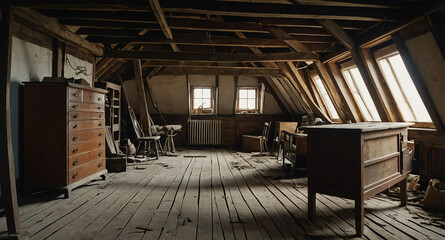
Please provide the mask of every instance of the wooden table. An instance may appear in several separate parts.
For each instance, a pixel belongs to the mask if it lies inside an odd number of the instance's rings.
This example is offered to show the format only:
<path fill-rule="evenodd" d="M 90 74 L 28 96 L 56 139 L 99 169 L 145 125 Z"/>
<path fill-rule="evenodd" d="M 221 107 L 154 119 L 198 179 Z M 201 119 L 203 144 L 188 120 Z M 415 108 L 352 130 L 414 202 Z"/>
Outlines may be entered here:
<path fill-rule="evenodd" d="M 407 148 L 407 137 L 408 127 L 412 123 L 357 123 L 353 124 L 339 124 L 307 127 L 308 140 L 308 219 L 313 221 L 315 214 L 316 193 L 320 193 L 355 200 L 355 212 L 356 234 L 362 237 L 364 229 L 364 200 L 400 182 L 401 196 L 401 203 L 404 207 L 407 203 L 406 186 L 406 177 L 411 169 L 411 157 Z"/>

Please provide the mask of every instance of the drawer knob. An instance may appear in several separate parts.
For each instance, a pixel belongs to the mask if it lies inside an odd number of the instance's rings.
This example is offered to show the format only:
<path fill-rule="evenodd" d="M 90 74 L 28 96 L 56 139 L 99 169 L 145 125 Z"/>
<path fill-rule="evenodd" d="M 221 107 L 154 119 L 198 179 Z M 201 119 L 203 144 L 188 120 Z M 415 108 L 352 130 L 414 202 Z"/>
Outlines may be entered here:
<path fill-rule="evenodd" d="M 79 91 L 75 91 L 77 92 L 73 93 L 74 98 L 75 97 L 79 97 L 80 96 L 80 92 Z"/>
<path fill-rule="evenodd" d="M 98 101 L 102 101 L 102 98 L 100 97 L 99 96 Z"/>
<path fill-rule="evenodd" d="M 78 159 L 76 159 L 73 163 L 72 165 L 77 165 L 78 161 Z"/>
<path fill-rule="evenodd" d="M 102 152 L 101 151 L 98 155 L 98 157 L 102 156 Z"/>
<path fill-rule="evenodd" d="M 74 113 L 73 118 L 78 118 L 78 114 L 75 114 Z"/>
<path fill-rule="evenodd" d="M 103 136 L 103 133 L 99 133 L 98 136 Z"/>
<path fill-rule="evenodd" d="M 75 173 L 72 177 L 73 179 L 77 178 L 78 174 L 79 173 Z"/>
<path fill-rule="evenodd" d="M 78 136 L 74 136 L 72 140 L 75 141 L 78 139 Z"/>
<path fill-rule="evenodd" d="M 78 125 L 76 123 L 73 127 L 74 128 L 72 129 L 77 128 Z"/>
<path fill-rule="evenodd" d="M 74 153 L 78 152 L 78 149 L 77 148 L 73 150 L 72 153 Z"/>
<path fill-rule="evenodd" d="M 99 110 L 103 108 L 99 106 L 98 108 Z"/>
<path fill-rule="evenodd" d="M 79 106 L 77 104 L 76 104 L 71 107 L 75 109 Z"/>
<path fill-rule="evenodd" d="M 101 142 L 97 145 L 101 146 L 103 144 Z"/>
<path fill-rule="evenodd" d="M 102 116 L 103 115 L 99 114 L 98 117 L 101 118 Z"/>
<path fill-rule="evenodd" d="M 98 126 L 102 126 L 102 123 L 99 123 Z"/>
<path fill-rule="evenodd" d="M 98 168 L 102 167 L 103 163 L 99 163 L 98 166 Z"/>

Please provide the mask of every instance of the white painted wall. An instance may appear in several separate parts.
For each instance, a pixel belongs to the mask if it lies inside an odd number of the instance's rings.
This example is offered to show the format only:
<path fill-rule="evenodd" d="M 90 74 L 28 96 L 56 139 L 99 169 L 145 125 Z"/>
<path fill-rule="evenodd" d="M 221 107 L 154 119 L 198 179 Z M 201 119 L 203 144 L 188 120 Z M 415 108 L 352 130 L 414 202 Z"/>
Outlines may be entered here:
<path fill-rule="evenodd" d="M 69 54 L 66 54 L 65 58 L 64 69 L 64 77 L 69 78 L 73 78 L 77 79 L 82 78 L 89 82 L 91 87 L 92 82 L 93 64 L 89 62 L 78 58 Z"/>
<path fill-rule="evenodd" d="M 23 103 L 22 84 L 24 82 L 35 82 L 42 81 L 43 77 L 51 76 L 52 70 L 52 52 L 51 50 L 17 38 L 13 36 L 12 41 L 11 72 L 10 98 L 11 106 L 11 121 L 12 141 L 15 164 L 16 178 L 19 178 L 19 168 L 18 162 L 23 153 L 20 151 L 19 146 L 21 136 L 19 131 L 21 126 L 19 120 L 23 118 L 20 107 Z"/>
<path fill-rule="evenodd" d="M 151 79 L 151 83 L 153 94 L 158 103 L 158 107 L 162 114 L 188 114 L 187 81 L 185 75 L 179 76 L 156 76 Z M 219 90 L 218 113 L 222 115 L 228 115 L 233 113 L 233 103 L 235 88 L 235 80 L 233 76 L 219 76 Z M 124 83 L 125 89 L 128 93 L 129 102 L 137 114 L 139 111 L 138 107 L 139 102 L 136 87 L 135 80 L 129 80 Z M 216 86 L 215 75 L 189 75 L 190 86 Z M 271 94 L 266 92 L 265 97 L 264 110 L 263 114 L 283 114 L 278 104 L 275 99 Z M 247 87 L 258 87 L 259 83 L 257 77 L 247 76 L 240 76 L 238 80 L 238 86 Z M 157 113 L 153 107 L 149 103 L 149 111 L 152 113 Z"/>

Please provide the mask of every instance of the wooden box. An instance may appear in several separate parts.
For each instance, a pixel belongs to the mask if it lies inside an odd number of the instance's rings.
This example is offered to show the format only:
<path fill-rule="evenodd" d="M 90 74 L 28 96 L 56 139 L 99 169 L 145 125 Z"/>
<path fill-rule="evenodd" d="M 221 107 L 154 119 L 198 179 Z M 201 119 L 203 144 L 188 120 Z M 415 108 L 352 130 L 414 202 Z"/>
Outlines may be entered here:
<path fill-rule="evenodd" d="M 24 177 L 26 186 L 34 186 L 60 188 L 65 190 L 65 197 L 69 197 L 69 193 L 72 189 L 100 176 L 104 179 L 107 172 L 105 160 L 105 123 L 104 104 L 105 90 L 94 88 L 72 83 L 55 82 L 47 83 L 36 82 L 34 83 L 25 83 L 24 94 Z"/>
<path fill-rule="evenodd" d="M 316 192 L 355 200 L 356 230 L 358 236 L 363 235 L 364 200 L 384 190 L 397 183 L 401 182 L 401 193 L 402 205 L 406 205 L 406 176 L 410 171 L 411 164 L 406 162 L 411 160 L 410 156 L 403 153 L 407 148 L 407 130 L 411 123 L 358 123 L 354 124 L 339 124 L 307 127 L 308 139 L 308 180 L 309 220 L 313 219 L 315 212 L 315 202 Z"/>

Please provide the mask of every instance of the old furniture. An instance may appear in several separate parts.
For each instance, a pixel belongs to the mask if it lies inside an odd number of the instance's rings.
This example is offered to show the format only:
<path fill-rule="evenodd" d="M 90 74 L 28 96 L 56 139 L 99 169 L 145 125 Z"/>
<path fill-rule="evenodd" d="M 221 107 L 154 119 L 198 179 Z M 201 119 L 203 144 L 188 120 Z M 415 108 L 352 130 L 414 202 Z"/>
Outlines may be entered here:
<path fill-rule="evenodd" d="M 70 190 L 100 176 L 104 179 L 107 172 L 105 168 L 105 129 L 104 98 L 105 90 L 94 88 L 72 83 L 38 83 L 25 83 L 24 94 L 24 171 L 25 183 L 30 186 L 37 186 L 61 188 L 65 190 L 65 197 L 69 197 Z"/>
<path fill-rule="evenodd" d="M 151 146 L 152 146 L 156 149 L 154 149 L 156 158 L 157 160 L 159 158 L 159 154 L 160 150 L 162 153 L 162 147 L 160 142 L 160 138 L 162 138 L 158 135 L 154 136 L 145 136 L 145 135 L 138 121 L 134 112 L 131 107 L 132 106 L 128 106 L 129 113 L 136 136 L 137 144 L 136 152 L 135 153 L 135 157 L 137 156 L 142 144 L 143 157 L 145 157 L 145 153 L 149 152 Z"/>
<path fill-rule="evenodd" d="M 406 205 L 407 200 L 406 191 L 406 175 L 410 172 L 411 158 L 407 153 L 407 130 L 411 123 L 357 123 L 353 124 L 339 124 L 307 127 L 308 138 L 308 218 L 313 221 L 315 213 L 316 192 L 355 200 L 355 214 L 356 232 L 360 237 L 363 233 L 364 209 L 364 200 L 400 182 L 401 192 L 400 196 L 402 205 Z"/>
<path fill-rule="evenodd" d="M 282 134 L 282 139 L 280 144 L 282 149 L 282 154 L 283 168 L 285 168 L 285 164 L 286 160 L 291 162 L 292 166 L 290 174 L 292 176 L 295 170 L 296 169 L 306 171 L 307 169 L 307 134 L 299 134 L 291 132 L 283 131 Z"/>
<path fill-rule="evenodd" d="M 120 142 L 121 138 L 120 133 L 121 108 L 121 86 L 110 82 L 95 82 L 95 87 L 104 89 L 109 91 L 105 96 L 105 124 L 111 128 L 111 132 L 115 143 L 116 149 L 120 150 Z"/>
<path fill-rule="evenodd" d="M 263 152 L 267 152 L 268 151 L 267 144 L 270 126 L 272 124 L 269 122 L 265 122 L 264 125 L 263 131 L 261 136 L 257 136 L 245 135 L 242 136 L 243 146 L 243 151 L 248 152 L 260 151 L 260 155 L 263 155 Z"/>
<path fill-rule="evenodd" d="M 287 122 L 278 121 L 274 122 L 274 130 L 273 143 L 273 147 L 276 147 L 277 149 L 277 159 L 279 158 L 281 151 L 281 142 L 283 134 L 282 132 L 285 131 L 292 133 L 293 133 L 296 131 L 298 124 L 298 122 Z"/>

